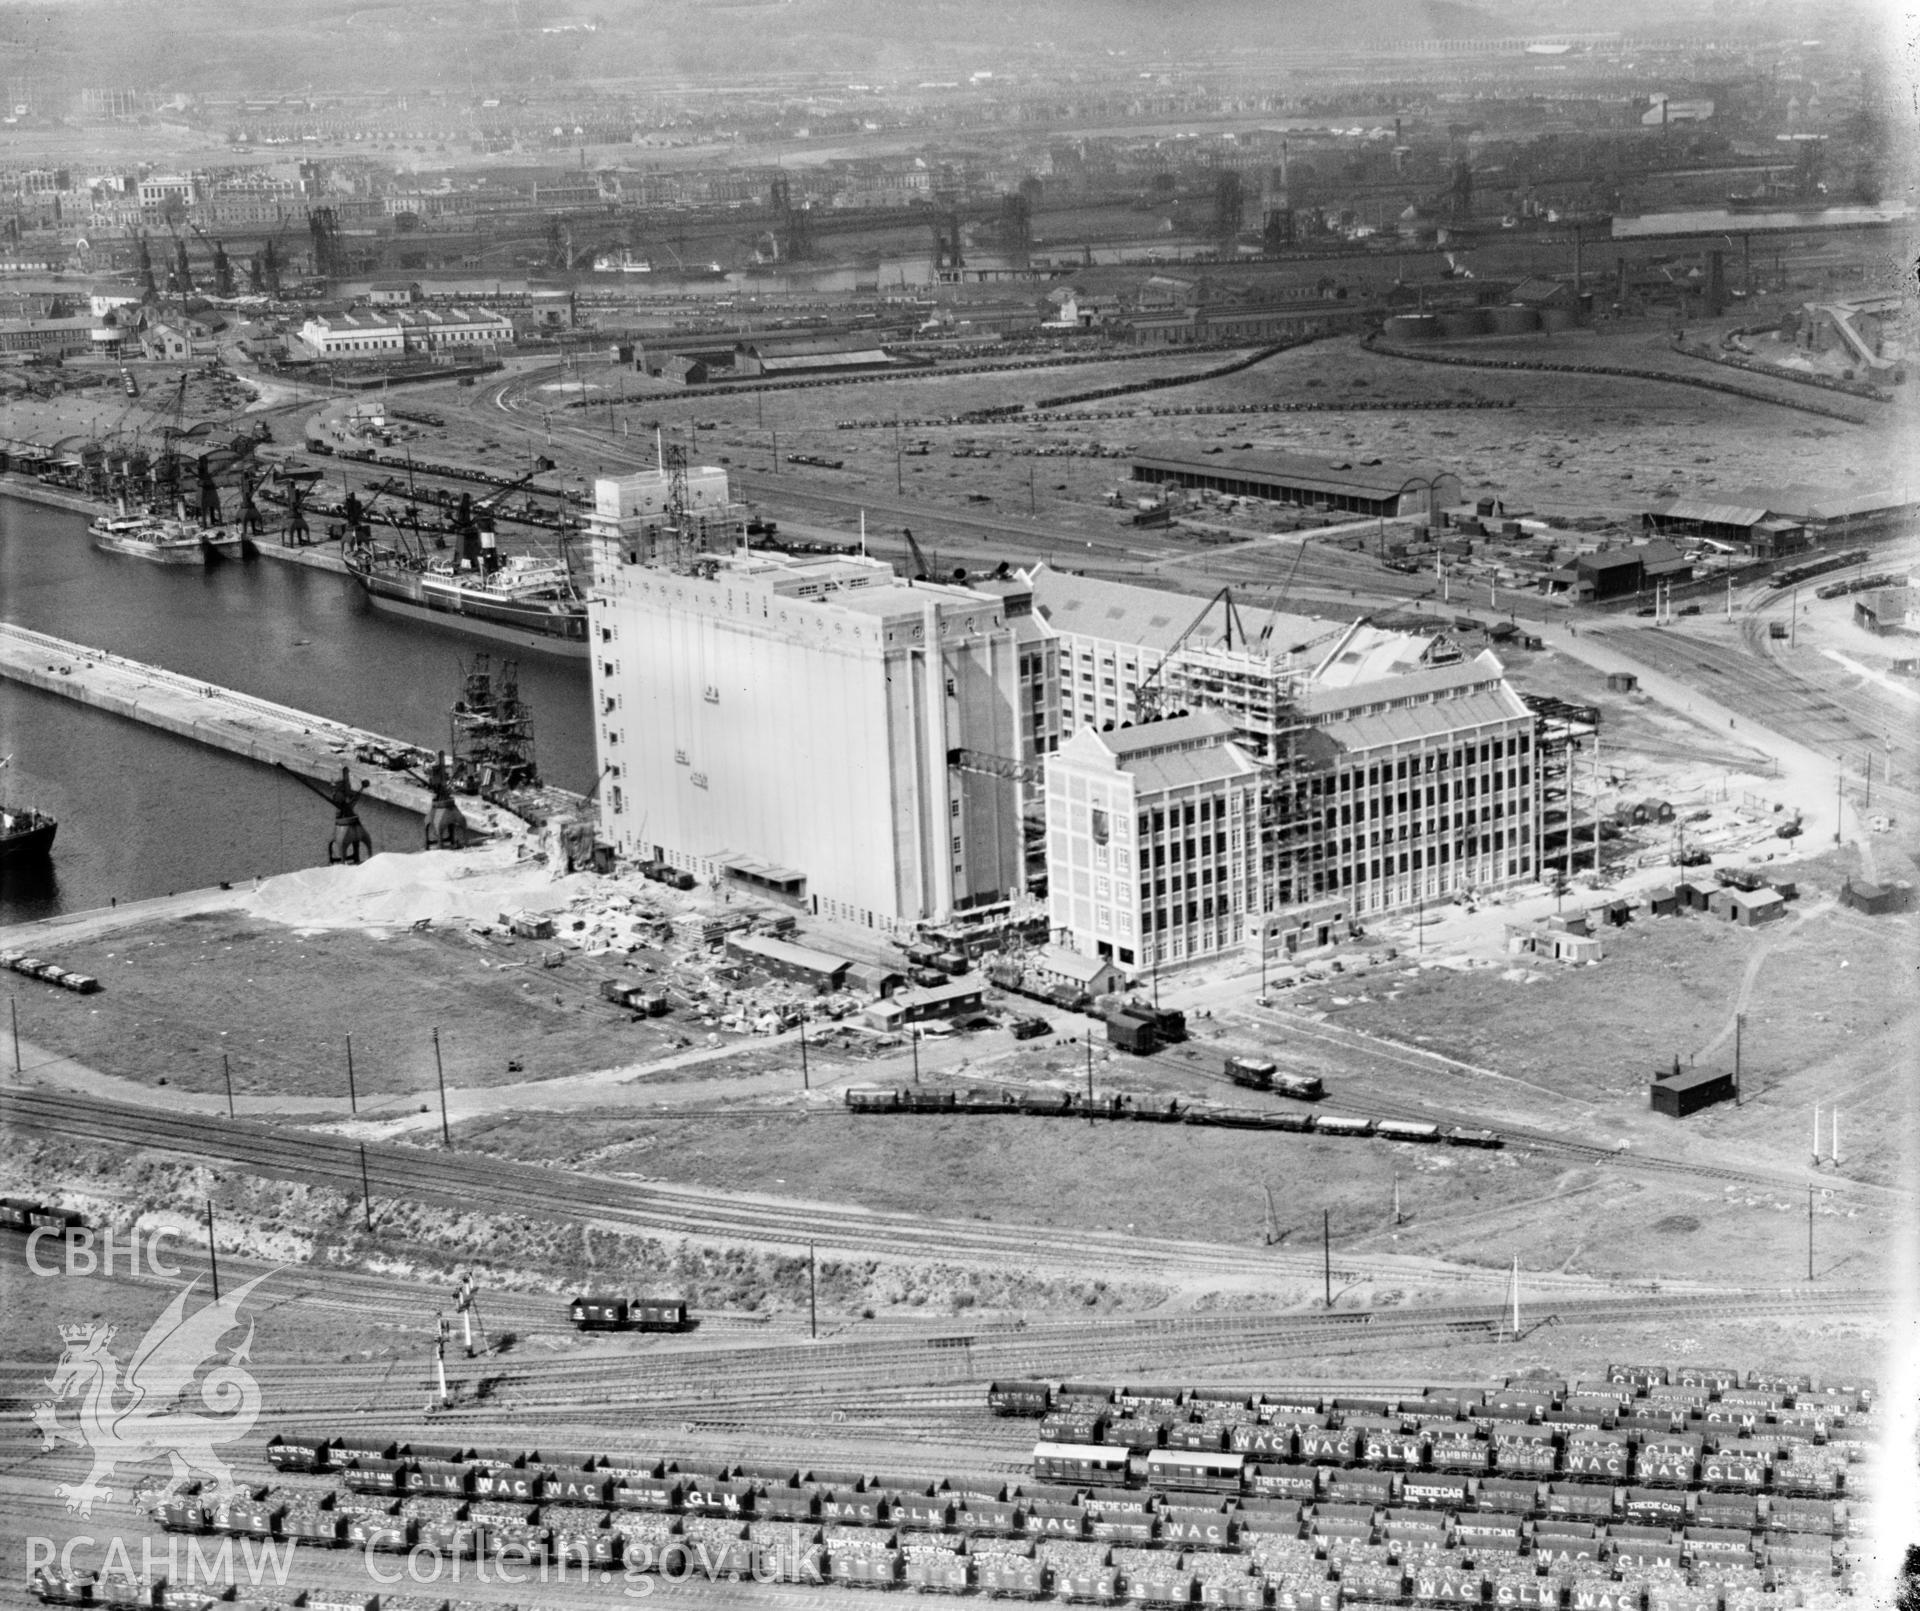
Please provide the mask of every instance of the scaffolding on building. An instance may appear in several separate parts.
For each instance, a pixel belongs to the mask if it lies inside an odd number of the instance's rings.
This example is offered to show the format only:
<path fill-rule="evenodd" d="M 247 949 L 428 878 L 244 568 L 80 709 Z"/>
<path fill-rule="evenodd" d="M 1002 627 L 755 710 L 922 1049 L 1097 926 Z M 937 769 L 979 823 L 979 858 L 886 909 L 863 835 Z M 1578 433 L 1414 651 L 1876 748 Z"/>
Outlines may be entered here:
<path fill-rule="evenodd" d="M 1298 689 L 1309 670 L 1291 650 L 1280 654 L 1245 645 L 1238 647 L 1185 644 L 1171 654 L 1163 679 L 1169 701 L 1176 706 L 1214 709 L 1234 724 L 1234 739 L 1262 769 L 1259 820 L 1261 841 L 1259 890 L 1248 892 L 1251 913 L 1286 906 L 1309 899 L 1319 791 L 1315 782 L 1326 769 L 1308 735 L 1313 731 L 1298 707 Z"/>
<path fill-rule="evenodd" d="M 487 653 L 479 653 L 463 669 L 462 694 L 451 712 L 451 748 L 455 785 L 488 796 L 538 785 L 531 709 L 519 696 L 516 661 L 505 659 L 496 675 Z"/>
<path fill-rule="evenodd" d="M 1598 757 L 1600 715 L 1597 707 L 1572 703 L 1552 696 L 1523 694 L 1522 698 L 1535 717 L 1535 755 L 1540 777 L 1540 821 L 1538 858 L 1542 873 L 1557 867 L 1565 878 L 1582 866 L 1599 869 L 1602 820 L 1599 804 Z M 1584 792 L 1581 786 L 1578 762 L 1584 746 L 1591 763 Z"/>

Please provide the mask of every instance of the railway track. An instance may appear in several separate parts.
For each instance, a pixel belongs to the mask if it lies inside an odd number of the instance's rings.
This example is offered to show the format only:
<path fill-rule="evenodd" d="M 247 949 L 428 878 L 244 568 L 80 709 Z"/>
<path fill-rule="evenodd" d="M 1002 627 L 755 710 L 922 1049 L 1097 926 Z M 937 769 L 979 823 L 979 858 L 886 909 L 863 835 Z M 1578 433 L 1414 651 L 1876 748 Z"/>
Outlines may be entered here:
<path fill-rule="evenodd" d="M 962 1220 L 743 1198 L 702 1188 L 648 1184 L 387 1144 L 365 1147 L 366 1172 L 374 1194 L 519 1216 L 538 1203 L 552 1216 L 628 1232 L 796 1250 L 809 1242 L 839 1252 L 928 1261 L 1122 1271 L 1133 1279 L 1185 1279 L 1210 1273 L 1242 1277 L 1253 1267 L 1277 1279 L 1318 1279 L 1319 1258 L 1268 1249 Z M 219 1161 L 270 1177 L 328 1185 L 354 1198 L 361 1194 L 361 1152 L 357 1144 L 319 1132 L 145 1109 L 76 1095 L 10 1087 L 0 1094 L 0 1111 L 14 1132 L 118 1143 Z M 1348 1260 L 1356 1278 L 1484 1283 L 1487 1273 L 1382 1257 Z M 1593 1284 L 1566 1277 L 1569 1287 Z"/>
<path fill-rule="evenodd" d="M 1507 1124 L 1489 1124 L 1484 1119 L 1413 1100 L 1389 1108 L 1351 1101 L 1336 1093 L 1317 1106 L 1330 1112 L 1377 1119 L 1403 1119 L 1490 1129 L 1509 1143 L 1626 1171 L 1708 1179 L 1770 1190 L 1801 1189 L 1814 1177 L 1788 1170 L 1757 1170 L 1635 1152 L 1623 1153 L 1599 1143 L 1578 1141 L 1555 1133 Z M 1280 1009 L 1267 1009 L 1284 1020 L 1287 1034 L 1372 1058 L 1385 1065 L 1432 1075 L 1465 1067 L 1439 1053 L 1399 1047 L 1378 1038 L 1307 1019 Z M 1822 1189 L 1907 1200 L 1907 1191 L 1827 1176 L 1817 1178 Z M 1169 1065 L 1187 1071 L 1185 1064 Z"/>

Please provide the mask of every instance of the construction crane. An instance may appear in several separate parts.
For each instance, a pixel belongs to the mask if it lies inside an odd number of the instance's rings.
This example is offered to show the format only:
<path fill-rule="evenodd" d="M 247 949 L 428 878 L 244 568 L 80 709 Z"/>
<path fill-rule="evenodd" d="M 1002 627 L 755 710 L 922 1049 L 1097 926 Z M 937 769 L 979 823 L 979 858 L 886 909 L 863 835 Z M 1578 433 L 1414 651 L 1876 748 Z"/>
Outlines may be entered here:
<path fill-rule="evenodd" d="M 1137 725 L 1160 719 L 1164 685 L 1161 680 L 1163 672 L 1174 657 L 1211 614 L 1216 604 L 1224 604 L 1225 648 L 1232 650 L 1237 632 L 1243 650 L 1252 647 L 1229 586 L 1223 586 L 1182 631 L 1135 690 L 1134 705 L 1134 720 Z"/>

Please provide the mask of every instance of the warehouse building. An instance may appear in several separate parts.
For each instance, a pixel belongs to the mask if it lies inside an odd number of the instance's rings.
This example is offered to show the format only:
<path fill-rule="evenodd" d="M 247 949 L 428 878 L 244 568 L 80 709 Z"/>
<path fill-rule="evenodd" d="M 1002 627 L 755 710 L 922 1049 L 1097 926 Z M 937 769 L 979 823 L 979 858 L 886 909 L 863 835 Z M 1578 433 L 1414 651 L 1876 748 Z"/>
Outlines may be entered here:
<path fill-rule="evenodd" d="M 861 370 L 898 367 L 903 362 L 885 349 L 869 333 L 838 336 L 770 338 L 740 343 L 734 349 L 732 369 L 737 376 L 773 378 L 843 373 Z"/>
<path fill-rule="evenodd" d="M 815 913 L 895 933 L 1009 899 L 1024 884 L 1015 776 L 1017 658 L 1001 601 L 949 586 L 901 583 L 884 563 L 855 557 L 816 559 L 737 552 L 676 554 L 663 543 L 649 559 L 620 527 L 645 518 L 598 515 L 627 501 L 621 483 L 596 485 L 592 680 L 599 760 L 608 769 L 600 803 L 600 836 L 625 856 L 660 859 L 709 880 L 750 872 L 756 892 L 776 890 Z"/>
<path fill-rule="evenodd" d="M 774 977 L 805 986 L 821 993 L 839 989 L 847 977 L 850 965 L 848 959 L 768 936 L 736 933 L 726 937 L 725 948 L 728 953 L 743 959 Z"/>
<path fill-rule="evenodd" d="M 1180 486 L 1373 517 L 1416 517 L 1436 521 L 1438 511 L 1464 502 L 1463 484 L 1453 472 L 1370 460 L 1325 460 L 1280 452 L 1246 451 L 1194 457 L 1170 446 L 1132 457 L 1132 479 L 1155 484 Z"/>
<path fill-rule="evenodd" d="M 1127 969 L 1203 959 L 1237 947 L 1249 917 L 1265 911 L 1259 857 L 1261 769 L 1232 739 L 1233 725 L 1217 711 L 1201 712 L 1106 732 L 1084 727 L 1065 742 L 1046 767 L 1050 928 L 1056 939 L 1091 958 L 1111 959 Z"/>
<path fill-rule="evenodd" d="M 1401 909 L 1459 891 L 1498 888 L 1538 876 L 1541 786 L 1533 714 L 1506 681 L 1500 661 L 1489 649 L 1469 658 L 1448 631 L 1412 633 L 1275 612 L 1241 611 L 1227 603 L 1075 576 L 1042 566 L 1030 573 L 1036 609 L 1059 637 L 1061 732 L 1124 745 L 1124 726 L 1158 710 L 1208 712 L 1226 721 L 1225 737 L 1261 772 L 1260 830 L 1241 852 L 1251 862 L 1234 875 L 1244 898 L 1242 936 L 1256 943 L 1271 929 L 1265 916 L 1335 899 L 1359 916 Z M 1072 891 L 1074 863 L 1055 852 L 1050 814 L 1049 888 Z M 1051 814 L 1054 769 L 1078 740 L 1066 735 L 1047 771 Z M 1092 939 L 1119 945 L 1117 905 L 1110 935 L 1093 918 Z M 1184 956 L 1207 937 L 1182 934 Z M 1104 769 L 1097 750 L 1074 752 Z"/>
<path fill-rule="evenodd" d="M 1679 497 L 1665 500 L 1642 513 L 1642 522 L 1647 532 L 1673 536 L 1696 537 L 1748 550 L 1755 558 L 1776 558 L 1808 548 L 1815 541 L 1806 520 L 1783 516 L 1770 510 L 1765 501 L 1751 501 L 1736 495 L 1713 500 Z"/>
<path fill-rule="evenodd" d="M 300 326 L 299 338 L 318 357 L 365 357 L 448 350 L 511 343 L 514 338 L 512 322 L 504 316 L 478 307 L 455 307 L 444 309 L 405 308 L 381 313 L 317 315 Z"/>

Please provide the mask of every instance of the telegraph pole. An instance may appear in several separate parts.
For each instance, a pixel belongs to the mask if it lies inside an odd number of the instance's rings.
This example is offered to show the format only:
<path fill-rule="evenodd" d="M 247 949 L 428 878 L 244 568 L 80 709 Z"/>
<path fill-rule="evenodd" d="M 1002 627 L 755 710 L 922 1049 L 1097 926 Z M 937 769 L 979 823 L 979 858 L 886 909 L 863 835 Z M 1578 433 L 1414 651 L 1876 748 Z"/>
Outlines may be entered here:
<path fill-rule="evenodd" d="M 436 1026 L 432 1033 L 433 1044 L 442 1115 L 443 1144 L 450 1149 L 451 1143 L 447 1112 L 444 1076 L 441 1054 L 439 1030 Z"/>
<path fill-rule="evenodd" d="M 1086 1032 L 1086 1070 L 1087 1092 L 1086 1096 L 1088 1119 L 1090 1126 L 1094 1123 L 1093 1045 L 1091 1029 Z"/>
<path fill-rule="evenodd" d="M 371 1216 L 371 1197 L 365 1146 L 363 1142 L 359 1146 L 359 1159 L 363 1188 L 363 1214 L 366 1231 L 371 1234 L 373 1227 Z"/>
<path fill-rule="evenodd" d="M 235 1117 L 234 1099 L 231 1078 L 229 1054 L 223 1053 L 223 1073 L 229 1110 L 230 1121 Z"/>
<path fill-rule="evenodd" d="M 17 998 L 10 997 L 10 1011 L 13 1047 L 13 1056 L 16 1074 L 22 1072 L 22 1067 L 18 1029 Z"/>
<path fill-rule="evenodd" d="M 213 1302 L 217 1303 L 221 1298 L 221 1257 L 213 1245 L 213 1199 L 210 1195 L 207 1199 L 207 1269 L 213 1270 Z"/>
<path fill-rule="evenodd" d="M 1808 1262 L 1807 1278 L 1810 1282 L 1815 1279 L 1814 1224 L 1814 1187 L 1809 1183 L 1808 1190 Z"/>
<path fill-rule="evenodd" d="M 803 1091 L 810 1090 L 810 1076 L 809 1074 L 805 1020 L 803 1017 L 799 1026 L 799 1041 L 801 1056 L 801 1068 L 803 1080 Z"/>
<path fill-rule="evenodd" d="M 1330 1210 L 1323 1209 L 1323 1271 L 1325 1307 L 1331 1311 L 1333 1305 L 1331 1286 L 1330 1237 Z"/>
<path fill-rule="evenodd" d="M 808 1265 L 809 1279 L 809 1299 L 810 1337 L 817 1341 L 817 1265 L 815 1244 L 810 1240 Z"/>
<path fill-rule="evenodd" d="M 350 1103 L 350 1114 L 357 1115 L 357 1094 L 355 1080 L 351 1035 L 346 1035 L 346 1061 Z"/>
<path fill-rule="evenodd" d="M 1741 1085 L 1742 1041 L 1744 1021 L 1744 1014 L 1737 1012 L 1735 1016 L 1734 1095 L 1737 1106 L 1740 1102 Z"/>

